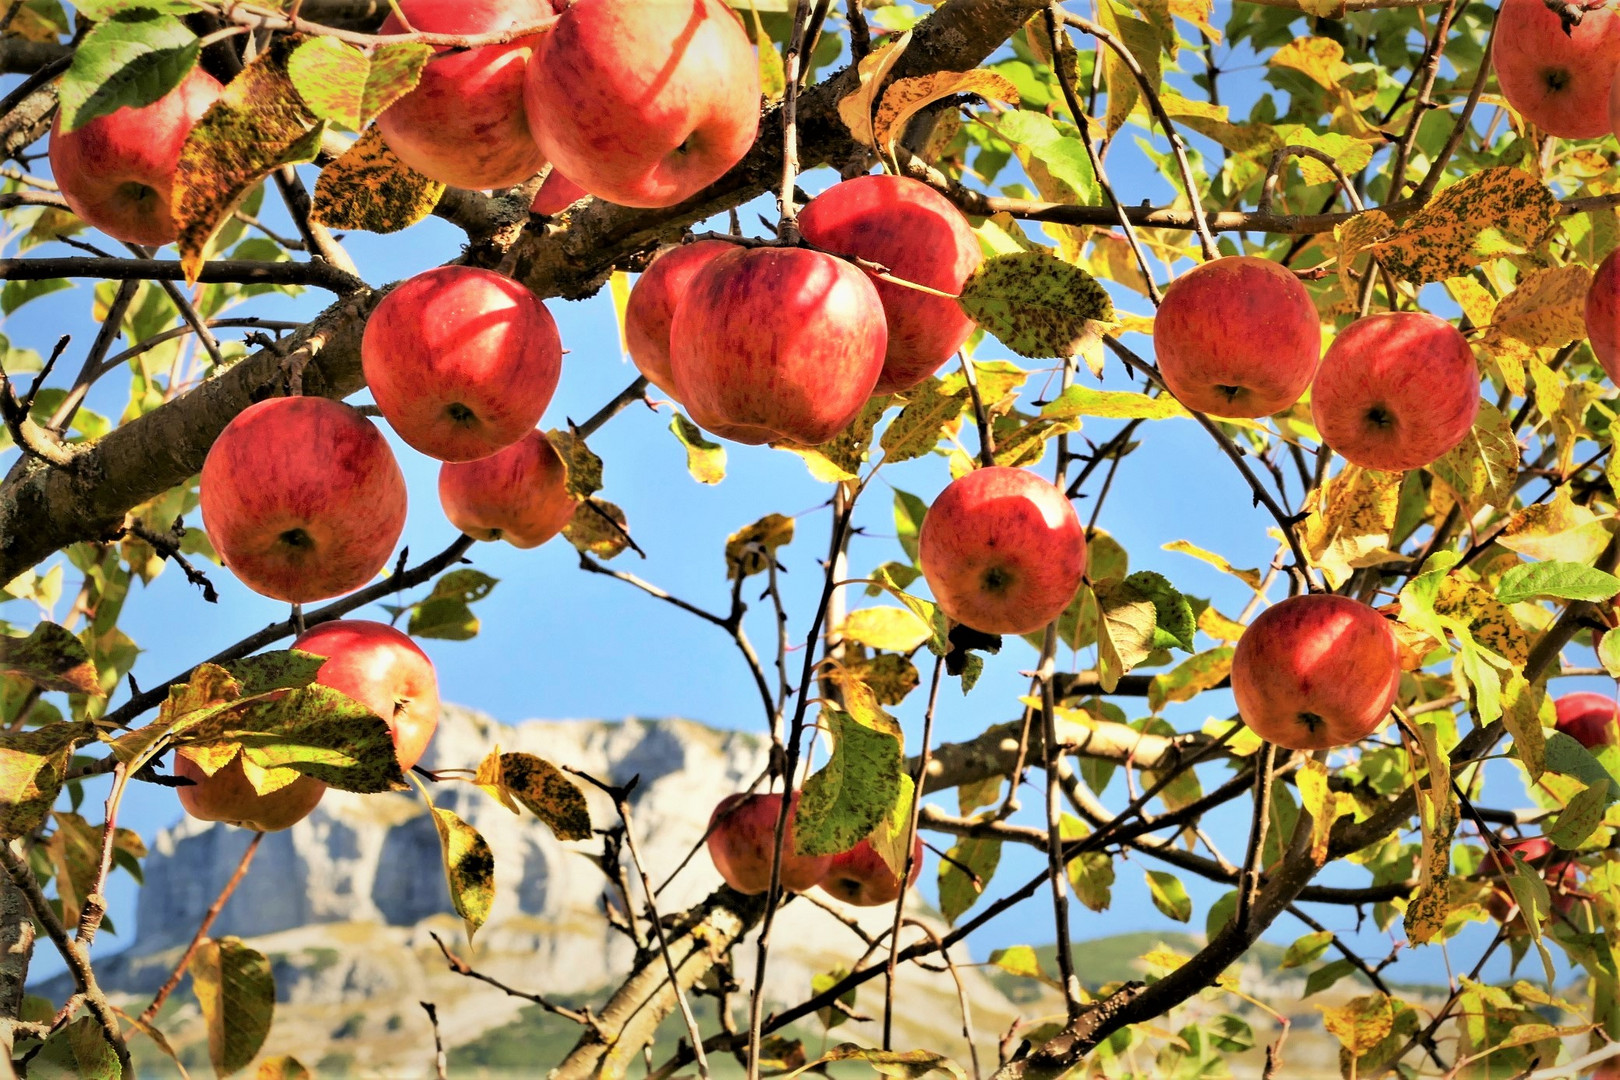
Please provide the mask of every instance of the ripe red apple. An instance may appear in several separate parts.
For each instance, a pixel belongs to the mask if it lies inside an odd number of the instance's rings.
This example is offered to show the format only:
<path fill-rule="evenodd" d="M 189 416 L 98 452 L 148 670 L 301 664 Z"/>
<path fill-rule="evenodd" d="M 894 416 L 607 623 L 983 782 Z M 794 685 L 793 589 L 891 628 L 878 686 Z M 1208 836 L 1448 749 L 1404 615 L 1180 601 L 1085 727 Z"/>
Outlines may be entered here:
<path fill-rule="evenodd" d="M 819 883 L 821 888 L 831 896 L 855 906 L 875 906 L 893 903 L 902 893 L 899 878 L 866 839 L 850 850 L 833 857 L 831 865 Z M 910 872 L 906 882 L 907 888 L 916 882 L 922 865 L 923 845 L 919 836 L 915 842 Z"/>
<path fill-rule="evenodd" d="M 812 446 L 824 443 L 848 426 L 862 410 L 882 369 L 887 333 L 881 301 L 866 275 L 851 264 L 827 254 L 796 248 L 739 248 L 712 259 L 691 278 L 671 324 L 671 370 L 675 395 L 698 425 L 722 437 L 749 444 L 782 441 Z"/>
<path fill-rule="evenodd" d="M 375 122 L 388 147 L 407 165 L 430 178 L 452 186 L 471 189 L 501 188 L 523 182 L 539 172 L 546 160 L 530 133 L 523 97 L 525 74 L 539 42 L 535 35 L 503 44 L 453 51 L 441 47 L 424 68 L 417 86 L 387 108 Z M 555 14 L 550 0 L 399 0 L 399 7 L 382 22 L 380 34 L 408 33 L 398 14 L 402 11 L 415 31 L 467 35 L 489 33 L 535 25 Z"/>
<path fill-rule="evenodd" d="M 977 469 L 950 483 L 928 509 L 918 537 L 918 559 L 934 597 L 947 616 L 974 629 L 993 634 L 1021 634 L 1036 631 L 1058 616 L 1070 604 L 1083 578 L 1087 556 L 1085 531 L 1071 504 L 1053 484 L 1026 470 L 1004 467 Z"/>
<path fill-rule="evenodd" d="M 383 435 L 362 414 L 343 403 L 317 397 L 272 398 L 248 407 L 226 426 L 207 453 L 200 480 L 200 507 L 206 532 L 227 567 L 255 592 L 291 603 L 317 601 L 352 591 L 371 581 L 387 564 L 406 520 L 407 495 L 404 477 Z"/>
<path fill-rule="evenodd" d="M 1566 34 L 1559 18 L 1539 0 L 1503 0 L 1497 17 L 1493 61 L 1499 87 L 1513 109 L 1547 133 L 1565 138 L 1597 138 L 1610 133 L 1609 96 L 1616 66 L 1620 61 L 1620 26 L 1609 9 L 1594 5 L 1586 10 L 1579 25 Z"/>
<path fill-rule="evenodd" d="M 123 107 L 64 133 L 60 112 L 53 124 L 48 151 L 52 174 L 73 212 L 88 224 L 121 241 L 157 247 L 173 242 L 179 233 L 172 216 L 172 186 L 180 155 L 191 129 L 222 92 L 221 84 L 199 67 L 194 67 L 175 89 L 153 103 L 140 108 Z"/>
<path fill-rule="evenodd" d="M 1465 439 L 1477 417 L 1480 383 L 1476 362 L 1466 338 L 1449 322 L 1423 312 L 1389 312 L 1358 319 L 1339 335 L 1325 353 L 1312 386 L 1312 407 L 1315 423 L 1326 444 L 1352 463 L 1369 469 L 1396 472 L 1428 466 Z"/>
<path fill-rule="evenodd" d="M 498 453 L 476 461 L 444 464 L 439 473 L 439 497 L 447 518 L 462 532 L 481 540 L 505 540 L 517 548 L 530 549 L 554 537 L 567 525 L 579 503 L 568 491 L 566 466 L 544 433 L 537 430 Z"/>
<path fill-rule="evenodd" d="M 1254 256 L 1234 256 L 1217 259 L 1194 268 L 1171 283 L 1155 316 L 1153 334 L 1159 369 L 1171 391 L 1186 407 L 1218 417 L 1249 418 L 1267 416 L 1291 407 L 1310 385 L 1321 357 L 1321 320 L 1306 288 L 1291 271 L 1271 260 Z"/>
<path fill-rule="evenodd" d="M 883 175 L 867 175 L 840 182 L 810 201 L 800 213 L 799 223 L 804 238 L 816 247 L 880 264 L 896 278 L 955 295 L 983 260 L 978 240 L 962 213 L 939 193 L 915 179 Z M 883 305 L 888 323 L 888 345 L 883 372 L 875 389 L 879 394 L 909 389 L 933 374 L 963 345 L 975 327 L 955 299 L 936 296 L 871 275 Z"/>
<path fill-rule="evenodd" d="M 1231 686 L 1243 721 L 1261 738 L 1288 749 L 1313 750 L 1350 745 L 1378 730 L 1387 718 L 1399 687 L 1400 665 L 1397 643 L 1385 620 L 1370 607 L 1355 600 L 1331 594 L 1305 594 L 1284 599 L 1254 619 L 1239 640 L 1233 659 Z"/>
<path fill-rule="evenodd" d="M 272 832 L 289 828 L 312 812 L 324 794 L 327 785 L 312 777 L 302 775 L 284 787 L 263 795 L 256 791 L 244 773 L 240 753 L 210 776 L 181 750 L 176 751 L 173 770 L 176 776 L 191 780 L 194 784 L 176 788 L 183 809 L 192 817 L 207 821 L 221 821 L 262 832 Z"/>
<path fill-rule="evenodd" d="M 340 692 L 362 704 L 387 722 L 392 734 L 400 767 L 408 770 L 420 760 L 438 724 L 440 707 L 436 675 L 431 661 L 410 637 L 390 626 L 366 620 L 336 620 L 313 627 L 295 641 L 292 648 L 326 658 L 314 681 Z"/>
<path fill-rule="evenodd" d="M 1589 749 L 1620 743 L 1620 706 L 1608 695 L 1590 692 L 1578 692 L 1562 696 L 1555 700 L 1556 729 L 1569 735 Z"/>
<path fill-rule="evenodd" d="M 756 136 L 761 103 L 757 61 L 749 35 L 723 0 L 573 0 L 548 36 L 526 79 L 525 100 L 531 131 L 545 156 L 592 195 L 629 207 L 663 207 L 679 203 L 717 180 L 746 155 Z"/>
<path fill-rule="evenodd" d="M 1620 381 L 1620 260 L 1618 251 L 1610 254 L 1599 264 L 1587 293 L 1584 310 L 1585 325 L 1591 347 L 1598 361 L 1612 381 Z"/>
<path fill-rule="evenodd" d="M 589 193 L 557 170 L 553 168 L 535 195 L 530 210 L 533 214 L 555 215 L 581 199 L 586 197 Z"/>
<path fill-rule="evenodd" d="M 703 240 L 666 249 L 654 259 L 632 288 L 625 312 L 625 337 L 632 360 L 653 385 L 665 394 L 673 394 L 673 380 L 670 369 L 671 327 L 675 312 L 693 277 L 712 260 L 736 249 L 736 245 L 717 240 Z"/>
<path fill-rule="evenodd" d="M 775 854 L 775 832 L 782 796 L 776 793 L 734 794 L 721 800 L 711 816 L 707 844 L 710 856 L 717 870 L 733 889 L 746 894 L 764 893 L 769 889 L 772 865 Z M 803 892 L 817 884 L 832 864 L 834 857 L 801 855 L 795 851 L 794 826 L 800 793 L 793 791 L 783 842 L 780 880 L 782 888 L 789 892 Z"/>
<path fill-rule="evenodd" d="M 417 450 L 444 461 L 466 461 L 486 457 L 514 443 L 533 430 L 550 401 L 560 376 L 562 348 L 555 323 L 541 300 L 521 284 L 491 271 L 465 266 L 442 266 L 421 273 L 400 284 L 376 307 L 364 331 L 361 354 L 366 380 L 382 413 L 399 436 Z"/>

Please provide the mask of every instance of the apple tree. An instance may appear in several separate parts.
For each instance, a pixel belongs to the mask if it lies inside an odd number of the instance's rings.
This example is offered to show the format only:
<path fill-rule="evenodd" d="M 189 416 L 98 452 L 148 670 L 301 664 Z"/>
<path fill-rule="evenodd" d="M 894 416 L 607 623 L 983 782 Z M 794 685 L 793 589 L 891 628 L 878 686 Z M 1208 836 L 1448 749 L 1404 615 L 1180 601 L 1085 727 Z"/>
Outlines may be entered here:
<path fill-rule="evenodd" d="M 1620 29 L 1610 5 L 1549 0 L 1236 0 L 1222 28 L 1208 0 L 856 2 L 676 0 L 8 0 L 0 26 L 6 316 L 78 280 L 94 280 L 93 340 L 1 341 L 5 475 L 0 484 L 0 865 L 0 1062 L 15 1075 L 128 1075 L 136 1039 L 170 1052 L 156 1012 L 189 973 L 220 1076 L 254 1064 L 274 1013 L 267 958 L 204 924 L 155 1001 L 138 1015 L 111 1002 L 90 961 L 110 876 L 146 854 L 118 813 L 131 784 L 171 789 L 190 814 L 262 832 L 292 826 L 331 788 L 371 794 L 469 782 L 599 858 L 638 959 L 579 1026 L 556 1077 L 621 1076 L 639 1056 L 662 1078 L 734 1057 L 752 1078 L 860 1061 L 891 1075 L 1221 1077 L 1245 1054 L 1288 1076 L 1285 1005 L 1250 993 L 1235 967 L 1269 931 L 1313 994 L 1350 979 L 1361 992 L 1322 1013 L 1346 1076 L 1565 1076 L 1620 1065 L 1619 729 L 1613 691 L 1565 693 L 1559 679 L 1620 677 L 1620 462 L 1611 457 L 1620 348 L 1620 172 L 1609 109 Z M 439 713 L 425 638 L 470 638 L 493 579 L 478 569 L 479 542 L 574 545 L 582 570 L 723 631 L 759 700 L 771 767 L 717 807 L 703 848 L 727 883 L 688 911 L 659 910 L 624 787 L 529 754 L 500 753 L 431 771 L 417 765 Z M 667 424 L 697 484 L 723 483 L 728 455 L 779 455 L 821 484 L 829 515 L 804 521 L 766 505 L 735 522 L 710 606 L 621 570 L 638 512 L 602 496 L 617 468 L 590 447 L 606 424 Z M 1024 947 L 988 959 L 1062 1001 L 967 1063 L 892 1039 L 895 973 L 907 964 L 960 963 L 968 936 L 1008 916 L 1058 948 L 1047 969 Z M 286 618 L 241 641 L 198 642 L 188 670 L 146 672 L 119 616 L 159 573 L 183 574 L 208 604 L 224 574 L 291 607 Z M 1186 582 L 1140 568 L 1107 525 L 1131 485 L 1172 501 L 1192 484 L 1265 514 L 1248 550 L 1216 552 L 1190 517 L 1160 541 L 1185 561 Z M 893 908 L 891 927 L 785 1006 L 763 995 L 777 911 L 808 902 Z M 1070 941 L 1111 899 L 1135 860 L 1164 921 L 1207 931 L 1193 953 L 1150 952 L 1142 979 L 1086 986 Z M 546 413 L 567 357 L 554 312 L 605 289 L 640 376 L 579 423 Z M 475 935 L 500 884 L 500 854 L 454 812 L 434 807 L 450 902 Z M 399 550 L 406 486 L 384 430 L 442 464 L 440 509 L 462 536 L 429 558 Z M 1451 949 L 1458 976 L 1440 1003 L 1407 1001 L 1350 933 L 1367 919 L 1409 949 Z M 345 248 L 358 233 L 402 234 L 432 214 L 465 234 L 433 269 L 398 283 Z M 819 1056 L 788 1034 L 819 1015 L 830 1029 L 857 993 L 875 1023 Z M 47 1003 L 22 990 L 38 936 L 66 962 L 75 993 Z M 906 892 L 927 861 L 938 877 L 939 929 L 905 919 Z M 933 723 L 943 694 L 967 694 L 981 731 L 947 741 Z M 1173 476 L 1132 472 L 1144 446 L 1194 436 Z M 891 514 L 899 545 L 865 566 L 850 539 Z M 277 300 L 307 289 L 332 297 L 311 321 L 276 320 Z M 1037 851 L 1041 870 L 1023 881 L 997 871 L 1008 844 Z M 779 575 L 816 576 L 815 604 L 787 605 Z M 1242 836 L 1203 827 L 1223 806 L 1253 808 Z M 993 668 L 1028 675 L 1013 701 L 978 683 Z M 904 463 L 927 492 L 884 491 Z M 595 786 L 618 812 L 592 818 L 583 793 Z M 1481 977 L 1503 955 L 1516 965 L 1508 986 Z M 1220 887 L 1196 913 L 1185 879 Z M 258 1075 L 307 1075 L 281 1058 Z"/>

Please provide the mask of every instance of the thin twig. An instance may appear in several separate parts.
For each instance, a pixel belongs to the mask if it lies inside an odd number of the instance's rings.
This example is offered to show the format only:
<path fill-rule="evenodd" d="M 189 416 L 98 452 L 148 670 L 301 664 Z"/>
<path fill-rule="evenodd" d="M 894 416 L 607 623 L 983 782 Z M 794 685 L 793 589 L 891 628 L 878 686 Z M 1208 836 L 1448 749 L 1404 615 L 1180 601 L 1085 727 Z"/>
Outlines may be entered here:
<path fill-rule="evenodd" d="M 443 1043 L 435 1004 L 427 1001 L 418 1002 L 428 1016 L 433 1033 L 435 1049 L 435 1071 L 437 1080 L 448 1080 L 447 1065 L 447 1058 Z"/>
<path fill-rule="evenodd" d="M 893 1009 L 898 961 L 900 932 L 911 875 L 916 859 L 915 846 L 922 806 L 922 782 L 928 771 L 935 714 L 943 670 L 943 656 L 935 656 L 928 698 L 923 721 L 922 748 L 914 777 L 913 795 L 904 840 L 904 855 L 899 888 L 890 934 L 889 953 L 885 978 L 885 995 L 882 1045 L 885 1050 L 892 1049 Z"/>

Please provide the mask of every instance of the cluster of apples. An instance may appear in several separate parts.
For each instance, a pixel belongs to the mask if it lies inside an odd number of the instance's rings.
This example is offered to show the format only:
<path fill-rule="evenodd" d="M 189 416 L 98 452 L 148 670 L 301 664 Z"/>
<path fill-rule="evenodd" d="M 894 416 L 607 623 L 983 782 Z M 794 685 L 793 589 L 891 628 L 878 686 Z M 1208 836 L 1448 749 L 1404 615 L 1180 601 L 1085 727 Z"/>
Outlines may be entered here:
<path fill-rule="evenodd" d="M 364 620 L 337 620 L 313 627 L 296 640 L 292 648 L 324 658 L 314 682 L 344 694 L 374 712 L 388 724 L 400 768 L 408 770 L 421 759 L 437 727 L 440 708 L 436 672 L 429 658 L 408 636 L 388 625 Z M 240 752 L 223 766 L 208 774 L 183 748 L 175 753 L 175 775 L 193 782 L 178 789 L 179 801 L 189 814 L 203 820 L 222 821 L 266 832 L 288 828 L 314 811 L 327 786 L 311 776 L 300 776 L 289 784 L 262 794 L 249 782 Z"/>
<path fill-rule="evenodd" d="M 1153 334 L 1160 372 L 1171 391 L 1187 407 L 1222 418 L 1261 418 L 1290 408 L 1310 387 L 1313 419 L 1326 445 L 1352 463 L 1376 471 L 1403 471 L 1431 465 L 1465 439 L 1477 416 L 1480 377 L 1465 336 L 1447 321 L 1423 312 L 1391 312 L 1359 319 L 1338 336 L 1323 355 L 1321 320 L 1307 290 L 1288 269 L 1259 256 L 1230 256 L 1202 264 L 1172 282 L 1155 317 Z"/>
<path fill-rule="evenodd" d="M 920 872 L 923 846 L 920 837 L 914 843 L 910 872 L 904 885 L 867 839 L 842 854 L 826 856 L 803 855 L 796 850 L 794 826 L 800 795 L 796 790 L 791 795 L 782 848 L 779 881 L 784 892 L 799 893 L 815 887 L 853 906 L 876 906 L 894 902 L 905 888 L 915 883 Z M 775 831 L 783 797 L 780 793 L 730 794 L 717 805 L 711 817 L 706 841 L 711 860 L 727 884 L 739 892 L 752 895 L 765 893 L 770 887 L 772 864 L 776 854 Z"/>

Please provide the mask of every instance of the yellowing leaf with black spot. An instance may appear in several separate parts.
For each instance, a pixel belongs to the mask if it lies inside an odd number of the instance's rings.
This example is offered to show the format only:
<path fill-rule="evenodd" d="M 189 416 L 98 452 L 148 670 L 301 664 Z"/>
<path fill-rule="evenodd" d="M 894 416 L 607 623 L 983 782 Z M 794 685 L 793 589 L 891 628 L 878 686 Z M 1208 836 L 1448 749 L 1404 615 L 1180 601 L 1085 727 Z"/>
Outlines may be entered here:
<path fill-rule="evenodd" d="M 495 896 L 494 860 L 491 849 L 478 831 L 450 810 L 430 807 L 439 837 L 445 873 L 453 908 L 463 919 L 469 942 L 488 918 Z"/>
<path fill-rule="evenodd" d="M 1388 270 L 1398 278 L 1415 283 L 1438 281 L 1460 275 L 1491 257 L 1524 252 L 1534 247 L 1554 224 L 1561 210 L 1556 196 L 1545 184 L 1520 169 L 1497 167 L 1476 172 L 1441 190 L 1428 204 L 1401 224 L 1392 235 L 1370 248 Z"/>
<path fill-rule="evenodd" d="M 1568 376 L 1564 370 L 1557 370 L 1534 356 L 1526 360 L 1537 408 L 1550 426 L 1558 452 L 1557 469 L 1566 476 L 1571 472 L 1577 441 L 1589 437 L 1585 418 L 1588 410 L 1605 392 L 1601 384 Z"/>
<path fill-rule="evenodd" d="M 871 656 L 846 660 L 844 667 L 849 674 L 869 687 L 879 705 L 898 705 L 920 684 L 919 671 L 908 657 L 895 653 L 881 652 Z"/>
<path fill-rule="evenodd" d="M 432 45 L 410 42 L 380 44 L 372 54 L 324 35 L 305 40 L 294 50 L 288 62 L 288 73 L 303 102 L 315 115 L 357 132 L 397 99 L 414 89 L 427 62 L 435 55 Z"/>
<path fill-rule="evenodd" d="M 1401 474 L 1379 472 L 1348 466 L 1308 499 L 1309 514 L 1300 528 L 1301 544 L 1311 564 L 1322 569 L 1333 589 L 1344 583 L 1357 567 L 1376 566 L 1402 557 L 1387 548 L 1394 524 L 1401 484 Z"/>
<path fill-rule="evenodd" d="M 603 559 L 614 558 L 629 547 L 627 520 L 623 510 L 606 500 L 592 498 L 581 501 L 563 534 L 576 549 Z"/>
<path fill-rule="evenodd" d="M 603 463 L 601 458 L 588 448 L 584 439 L 576 434 L 558 429 L 552 429 L 546 433 L 546 437 L 565 464 L 567 475 L 567 490 L 577 499 L 585 499 L 601 490 L 603 483 Z"/>
<path fill-rule="evenodd" d="M 1155 676 L 1149 685 L 1148 700 L 1151 711 L 1159 713 L 1167 703 L 1190 701 L 1200 693 L 1218 685 L 1230 675 L 1234 651 L 1231 647 L 1221 646 L 1188 658 L 1170 671 Z"/>
<path fill-rule="evenodd" d="M 791 542 L 794 535 L 794 519 L 774 512 L 730 535 L 725 548 L 728 580 L 736 580 L 739 575 L 745 577 L 766 572 L 777 549 Z"/>
<path fill-rule="evenodd" d="M 1154 420 L 1178 417 L 1190 418 L 1191 414 L 1168 393 L 1157 397 L 1134 392 L 1101 390 L 1077 384 L 1065 389 L 1061 395 L 1043 406 L 1039 415 L 1044 419 L 1065 420 L 1088 416 L 1115 419 L 1149 419 Z"/>
<path fill-rule="evenodd" d="M 500 782 L 503 789 L 548 825 L 559 840 L 587 840 L 592 834 L 588 805 L 581 791 L 562 771 L 543 759 L 529 753 L 506 753 L 499 756 Z"/>
<path fill-rule="evenodd" d="M 994 444 L 993 460 L 996 465 L 1008 467 L 1031 467 L 1043 458 L 1046 441 L 1061 435 L 1079 431 L 1082 425 L 1078 419 L 1056 420 L 1028 416 L 1020 412 L 1016 411 L 994 417 L 991 427 Z"/>
<path fill-rule="evenodd" d="M 900 728 L 895 719 L 878 707 L 869 690 L 855 680 L 843 680 L 849 712 L 825 705 L 820 712 L 822 728 L 833 737 L 834 750 L 826 765 L 805 781 L 795 823 L 796 842 L 799 853 L 812 855 L 835 854 L 850 850 L 891 814 L 902 793 L 904 758 Z"/>
<path fill-rule="evenodd" d="M 1514 742 L 1514 752 L 1524 766 L 1532 782 L 1539 780 L 1546 768 L 1546 734 L 1540 713 L 1544 707 L 1550 707 L 1544 682 L 1531 685 L 1516 671 L 1505 677 L 1501 695 L 1503 712 L 1502 719 Z"/>
<path fill-rule="evenodd" d="M 1564 561 L 1591 565 L 1610 541 L 1610 515 L 1598 515 L 1585 506 L 1574 503 L 1568 484 L 1561 486 L 1552 500 L 1525 508 L 1516 513 L 1496 542 L 1530 559 Z"/>
<path fill-rule="evenodd" d="M 898 415 L 885 430 L 880 440 L 885 464 L 897 463 L 922 456 L 933 451 L 943 438 L 947 438 L 959 429 L 964 409 L 970 406 L 970 392 L 964 382 L 950 393 L 943 392 L 941 379 L 930 377 L 926 382 L 906 393 L 906 402 Z"/>
<path fill-rule="evenodd" d="M 1488 591 L 1479 586 L 1453 576 L 1448 576 L 1442 581 L 1434 603 L 1434 611 L 1443 618 L 1452 619 L 1465 624 L 1476 643 L 1504 658 L 1515 668 L 1521 668 L 1528 662 L 1530 647 L 1528 635 L 1509 608 Z"/>
<path fill-rule="evenodd" d="M 671 421 L 670 430 L 686 450 L 688 471 L 694 479 L 703 484 L 716 484 L 723 480 L 726 472 L 726 452 L 723 446 L 706 438 L 701 430 L 682 414 L 677 412 Z"/>
<path fill-rule="evenodd" d="M 964 72 L 936 72 L 928 75 L 897 80 L 883 92 L 872 122 L 874 139 L 880 151 L 893 155 L 893 146 L 904 134 L 911 119 L 926 106 L 944 98 L 960 94 L 974 94 L 980 97 L 1016 106 L 1020 99 L 1016 87 L 1006 78 L 989 70 L 978 69 Z"/>
<path fill-rule="evenodd" d="M 987 412 L 993 415 L 1011 409 L 1016 395 L 1031 373 L 1006 360 L 983 361 L 973 360 L 972 364 L 980 398 Z M 941 379 L 940 394 L 948 396 L 967 392 L 966 375 L 959 369 L 950 372 Z"/>
<path fill-rule="evenodd" d="M 1584 312 L 1586 295 L 1591 283 L 1592 271 L 1583 266 L 1572 265 L 1537 269 L 1525 275 L 1514 290 L 1496 305 L 1490 322 L 1493 328 L 1533 347 L 1560 348 L 1586 335 Z"/>
<path fill-rule="evenodd" d="M 217 1074 L 223 1077 L 245 1068 L 260 1051 L 272 1024 L 275 1002 L 274 980 L 268 958 L 232 936 L 217 940 L 205 939 L 198 948 L 190 968 L 193 989 L 206 1023 L 210 1058 Z"/>
<path fill-rule="evenodd" d="M 1098 635 L 1100 684 L 1105 693 L 1113 693 L 1120 677 L 1153 653 L 1157 615 L 1153 599 L 1126 581 L 1107 581 L 1097 583 L 1094 590 L 1100 618 Z"/>
<path fill-rule="evenodd" d="M 74 748 L 95 738 L 95 728 L 87 723 L 56 723 L 30 731 L 0 734 L 0 840 L 10 840 L 33 833 L 41 827 L 64 782 Z"/>
<path fill-rule="evenodd" d="M 77 813 L 55 811 L 51 816 L 55 826 L 45 846 L 56 876 L 58 898 L 62 906 L 63 922 L 69 926 L 77 925 L 98 873 L 104 830 L 103 826 L 93 825 Z"/>
<path fill-rule="evenodd" d="M 1356 216 L 1334 228 L 1337 257 L 1338 278 L 1344 298 L 1351 304 L 1358 302 L 1361 282 L 1357 274 L 1357 259 L 1371 251 L 1375 254 L 1376 245 L 1395 230 L 1394 222 L 1381 210 L 1373 209 Z M 1370 257 L 1362 261 L 1361 270 L 1362 274 L 1375 272 Z"/>
<path fill-rule="evenodd" d="M 1123 44 L 1141 70 L 1149 87 L 1156 91 L 1161 81 L 1158 36 L 1151 25 L 1134 17 L 1129 11 L 1111 0 L 1100 0 L 1096 7 L 1099 22 Z M 1125 60 L 1111 48 L 1103 47 L 1104 78 L 1107 94 L 1104 141 L 1111 140 L 1141 100 L 1142 94 L 1141 86 Z"/>
<path fill-rule="evenodd" d="M 1481 400 L 1475 425 L 1461 443 L 1429 467 L 1431 473 L 1444 485 L 1471 516 L 1487 505 L 1506 508 L 1512 499 L 1520 464 L 1520 450 L 1510 420 L 1490 402 Z"/>
<path fill-rule="evenodd" d="M 375 127 L 368 129 L 347 151 L 321 171 L 313 196 L 312 221 L 334 229 L 390 233 L 407 228 L 429 216 L 443 194 L 446 185 L 415 172 L 395 155 Z"/>
<path fill-rule="evenodd" d="M 959 302 L 966 313 L 1011 350 L 1024 357 L 1066 359 L 1077 355 L 1095 341 L 1114 319 L 1113 305 L 1102 285 L 1088 273 L 1052 255 L 1041 252 L 1025 252 L 994 257 L 985 261 L 964 284 Z"/>
<path fill-rule="evenodd" d="M 191 131 L 181 151 L 173 188 L 174 215 L 179 231 L 178 245 L 188 282 L 194 284 L 202 266 L 208 241 L 247 193 L 275 169 L 285 165 L 315 160 L 323 127 L 301 101 L 285 69 L 293 44 L 277 38 L 233 79 Z"/>
<path fill-rule="evenodd" d="M 850 1061 L 861 1061 L 871 1066 L 878 1074 L 898 1080 L 916 1080 L 933 1072 L 942 1072 L 957 1080 L 966 1080 L 966 1075 L 962 1068 L 945 1056 L 926 1050 L 897 1051 L 873 1049 L 847 1043 L 835 1047 L 822 1056 L 816 1064 Z"/>
<path fill-rule="evenodd" d="M 836 111 L 856 142 L 875 149 L 877 145 L 873 125 L 873 113 L 877 98 L 889 73 L 911 41 L 911 31 L 907 30 L 867 55 L 856 65 L 858 85 L 856 89 L 839 100 Z"/>
<path fill-rule="evenodd" d="M 1415 723 L 1414 728 L 1418 735 L 1428 772 L 1417 785 L 1422 841 L 1419 886 L 1408 904 L 1404 922 L 1408 939 L 1414 944 L 1425 944 L 1443 927 L 1450 908 L 1449 894 L 1450 850 L 1460 814 L 1457 800 L 1451 786 L 1449 759 L 1440 749 L 1435 728 L 1431 724 Z"/>
<path fill-rule="evenodd" d="M 83 643 L 73 633 L 54 623 L 41 621 L 26 637 L 0 636 L 0 672 L 15 674 L 45 690 L 103 696 L 95 665 Z"/>

